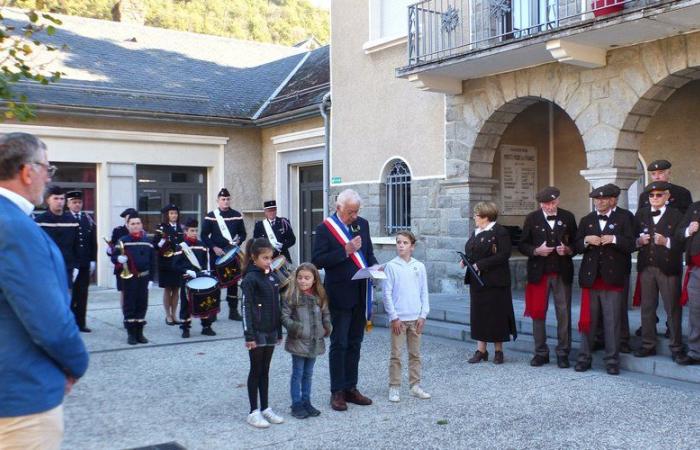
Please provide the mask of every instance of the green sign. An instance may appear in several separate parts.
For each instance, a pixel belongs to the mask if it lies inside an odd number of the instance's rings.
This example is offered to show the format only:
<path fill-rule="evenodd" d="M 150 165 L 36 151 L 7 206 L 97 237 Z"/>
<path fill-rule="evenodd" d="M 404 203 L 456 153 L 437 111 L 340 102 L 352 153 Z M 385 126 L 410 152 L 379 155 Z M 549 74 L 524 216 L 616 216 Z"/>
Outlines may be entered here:
<path fill-rule="evenodd" d="M 342 178 L 338 176 L 333 176 L 331 180 L 331 184 L 340 184 L 342 182 Z"/>

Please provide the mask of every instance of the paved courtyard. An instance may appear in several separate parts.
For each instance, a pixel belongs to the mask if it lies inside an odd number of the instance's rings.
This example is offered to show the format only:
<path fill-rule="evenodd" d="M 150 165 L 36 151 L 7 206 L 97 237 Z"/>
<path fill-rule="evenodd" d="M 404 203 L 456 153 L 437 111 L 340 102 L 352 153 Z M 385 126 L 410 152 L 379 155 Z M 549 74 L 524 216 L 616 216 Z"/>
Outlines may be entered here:
<path fill-rule="evenodd" d="M 152 344 L 127 346 L 116 291 L 92 291 L 88 321 L 94 332 L 84 336 L 91 353 L 90 369 L 65 402 L 66 426 L 65 449 L 123 449 L 175 442 L 188 449 L 289 448 L 305 449 L 354 448 L 645 448 L 700 449 L 700 386 L 624 372 L 618 377 L 609 376 L 599 369 L 582 374 L 557 368 L 554 363 L 540 369 L 528 366 L 529 355 L 506 350 L 506 364 L 496 367 L 490 362 L 472 366 L 466 363 L 467 355 L 474 350 L 472 344 L 427 336 L 423 339 L 424 388 L 434 395 L 429 401 L 409 398 L 406 384 L 399 404 L 387 401 L 389 335 L 387 329 L 375 329 L 365 339 L 360 369 L 360 388 L 376 402 L 367 408 L 351 405 L 348 413 L 333 412 L 328 405 L 329 374 L 326 354 L 317 361 L 311 401 L 322 411 L 321 417 L 298 420 L 290 417 L 288 385 L 292 360 L 281 346 L 275 352 L 271 368 L 270 405 L 285 416 L 287 423 L 256 431 L 244 422 L 248 409 L 246 382 L 248 362 L 240 323 L 221 319 L 213 325 L 218 335 L 212 338 L 201 336 L 199 324 L 195 324 L 191 340 L 180 339 L 179 328 L 166 326 L 160 300 L 161 290 L 153 289 L 146 333 Z"/>

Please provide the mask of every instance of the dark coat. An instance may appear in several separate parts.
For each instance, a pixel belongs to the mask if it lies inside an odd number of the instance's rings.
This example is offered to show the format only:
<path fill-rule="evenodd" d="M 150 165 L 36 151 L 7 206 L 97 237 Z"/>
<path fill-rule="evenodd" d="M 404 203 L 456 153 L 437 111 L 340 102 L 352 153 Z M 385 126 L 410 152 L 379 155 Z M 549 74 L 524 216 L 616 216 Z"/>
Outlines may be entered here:
<path fill-rule="evenodd" d="M 79 232 L 79 224 L 72 215 L 67 212 L 57 216 L 48 210 L 34 219 L 37 223 L 55 242 L 63 256 L 67 271 L 70 273 L 73 269 L 78 268 L 78 257 L 80 244 L 78 230 Z"/>
<path fill-rule="evenodd" d="M 679 224 L 676 231 L 676 237 L 684 246 L 686 260 L 686 264 L 690 264 L 692 256 L 700 254 L 700 232 L 696 232 L 691 236 L 687 238 L 685 236 L 686 229 L 692 221 L 700 221 L 700 201 L 694 203 L 689 207 L 682 220 Z"/>
<path fill-rule="evenodd" d="M 242 309 L 243 313 L 243 329 L 246 342 L 256 341 L 257 334 L 277 332 L 278 339 L 282 338 L 281 308 L 279 290 L 279 281 L 273 272 L 266 274 L 259 268 L 251 263 L 248 268 L 241 284 L 243 295 Z"/>
<path fill-rule="evenodd" d="M 366 294 L 365 280 L 350 280 L 358 270 L 352 259 L 346 255 L 344 246 L 340 244 L 327 228 L 324 222 L 316 226 L 316 232 L 313 244 L 312 262 L 319 269 L 325 269 L 324 285 L 328 295 L 331 308 L 348 309 L 353 308 L 359 301 L 362 305 L 366 299 L 356 294 L 361 291 Z M 369 266 L 377 264 L 369 232 L 369 223 L 359 216 L 356 221 L 351 225 L 351 229 L 358 230 L 352 233 L 353 238 L 360 235 L 362 241 L 361 249 Z"/>
<path fill-rule="evenodd" d="M 689 190 L 681 186 L 670 183 L 670 197 L 668 201 L 668 206 L 679 210 L 684 215 L 692 203 L 692 196 Z M 642 191 L 639 198 L 638 205 L 638 210 L 644 207 L 650 207 L 648 192 Z"/>
<path fill-rule="evenodd" d="M 496 224 L 490 230 L 482 232 L 475 237 L 474 232 L 465 245 L 465 254 L 470 262 L 477 265 L 480 277 L 484 283 L 484 287 L 508 287 L 511 283 L 509 263 L 512 246 L 509 233 L 503 226 Z M 472 279 L 471 271 L 466 270 L 464 280 L 464 284 L 480 285 L 477 281 Z"/>
<path fill-rule="evenodd" d="M 289 252 L 289 248 L 296 244 L 296 238 L 291 226 L 289 220 L 283 217 L 277 217 L 274 224 L 272 225 L 272 229 L 278 242 L 282 244 L 281 252 L 275 251 L 273 256 L 276 257 L 281 253 L 291 264 L 291 257 Z M 256 221 L 254 228 L 253 237 L 258 238 L 263 237 L 267 238 L 263 221 Z"/>
<path fill-rule="evenodd" d="M 556 272 L 566 284 L 571 284 L 573 280 L 573 265 L 572 258 L 575 254 L 575 240 L 577 228 L 574 214 L 558 207 L 554 230 L 550 227 L 541 208 L 527 215 L 518 248 L 521 253 L 528 257 L 527 268 L 528 283 L 538 283 L 546 272 Z M 548 257 L 537 256 L 534 252 L 543 242 L 547 242 L 546 246 L 553 247 L 563 244 L 571 249 L 572 255 L 560 256 L 554 250 Z"/>
<path fill-rule="evenodd" d="M 667 207 L 659 220 L 658 224 L 654 224 L 650 207 L 646 207 L 637 211 L 635 218 L 635 237 L 643 233 L 651 235 L 651 243 L 639 248 L 637 259 L 637 271 L 641 272 L 648 266 L 658 267 L 665 275 L 682 275 L 683 239 L 676 238 L 676 231 L 683 217 L 679 210 Z M 654 232 L 671 239 L 671 249 L 653 243 Z"/>
<path fill-rule="evenodd" d="M 191 249 L 199 264 L 200 268 L 195 267 L 189 260 L 182 249 L 179 243 L 177 250 L 173 256 L 173 269 L 181 275 L 185 274 L 187 270 L 192 270 L 199 273 L 201 271 L 208 269 L 208 249 L 202 241 L 198 240 L 193 244 L 188 244 L 189 248 Z"/>
<path fill-rule="evenodd" d="M 214 247 L 218 247 L 222 249 L 228 247 L 232 244 L 222 235 L 215 217 L 213 211 L 209 211 L 202 222 L 201 231 L 201 238 L 205 245 L 211 249 Z M 246 231 L 242 215 L 237 211 L 233 209 L 220 212 L 225 221 L 232 238 L 235 238 L 238 234 L 238 239 L 241 244 L 246 240 Z"/>
<path fill-rule="evenodd" d="M 111 256 L 114 252 L 114 248 L 117 242 L 124 236 L 129 234 L 127 227 L 125 225 L 121 225 L 116 227 L 113 229 L 110 241 L 110 247 L 112 250 Z M 121 270 L 121 264 L 115 263 L 113 274 L 118 275 Z"/>
<path fill-rule="evenodd" d="M 618 207 L 615 207 L 614 210 L 626 215 L 629 221 L 632 225 L 634 231 L 636 221 L 634 213 L 626 209 Z M 632 254 L 630 253 L 626 260 L 626 272 L 628 275 L 631 274 L 632 268 Z M 635 237 L 636 240 L 636 236 Z"/>
<path fill-rule="evenodd" d="M 77 256 L 77 263 L 80 268 L 88 268 L 91 262 L 96 261 L 97 253 L 97 234 L 96 225 L 93 219 L 83 211 L 80 215 L 78 235 L 79 246 Z"/>
<path fill-rule="evenodd" d="M 148 278 L 151 282 L 154 278 L 154 269 L 156 266 L 156 261 L 155 259 L 156 253 L 153 245 L 145 235 L 139 238 L 135 238 L 130 235 L 123 236 L 120 241 L 124 243 L 124 247 L 125 253 L 128 257 L 127 265 L 130 271 L 141 273 L 149 271 Z M 118 257 L 121 253 L 117 245 L 112 255 L 112 262 L 116 264 Z"/>
<path fill-rule="evenodd" d="M 165 259 L 168 263 L 168 267 L 171 267 L 170 261 L 163 257 L 163 254 L 168 250 L 176 252 L 179 244 L 184 240 L 184 231 L 182 225 L 178 222 L 174 228 L 170 223 L 161 223 L 156 229 L 153 238 L 153 244 L 158 250 L 159 255 L 161 258 L 161 263 Z M 162 247 L 157 247 L 161 239 L 165 239 L 166 241 Z"/>
<path fill-rule="evenodd" d="M 581 219 L 577 233 L 576 244 L 577 252 L 584 255 L 582 261 L 579 272 L 579 286 L 590 288 L 599 276 L 607 283 L 619 287 L 623 286 L 627 274 L 627 260 L 629 256 L 635 249 L 635 240 L 633 226 L 626 213 L 617 210 L 612 212 L 603 230 L 600 229 L 597 211 L 590 213 Z M 616 243 L 602 246 L 585 246 L 584 241 L 587 235 L 593 235 L 600 236 L 613 234 L 616 238 Z"/>

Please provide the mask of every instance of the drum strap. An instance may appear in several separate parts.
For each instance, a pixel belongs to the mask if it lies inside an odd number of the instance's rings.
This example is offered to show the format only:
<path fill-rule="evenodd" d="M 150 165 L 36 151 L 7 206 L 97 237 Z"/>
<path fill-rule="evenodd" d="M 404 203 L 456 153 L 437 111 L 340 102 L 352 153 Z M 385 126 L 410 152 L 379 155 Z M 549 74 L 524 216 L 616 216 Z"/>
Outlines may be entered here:
<path fill-rule="evenodd" d="M 263 221 L 263 225 L 265 229 L 266 234 L 271 244 L 276 248 L 277 248 L 279 244 L 273 229 L 272 228 L 270 222 L 266 217 Z"/>
<path fill-rule="evenodd" d="M 180 245 L 185 255 L 190 263 L 199 270 L 201 271 L 202 269 L 196 256 L 192 250 L 186 242 L 181 242 Z"/>
<path fill-rule="evenodd" d="M 223 237 L 232 245 L 234 244 L 233 239 L 224 219 L 221 215 L 219 208 L 214 209 L 213 213 L 216 219 L 218 226 Z"/>

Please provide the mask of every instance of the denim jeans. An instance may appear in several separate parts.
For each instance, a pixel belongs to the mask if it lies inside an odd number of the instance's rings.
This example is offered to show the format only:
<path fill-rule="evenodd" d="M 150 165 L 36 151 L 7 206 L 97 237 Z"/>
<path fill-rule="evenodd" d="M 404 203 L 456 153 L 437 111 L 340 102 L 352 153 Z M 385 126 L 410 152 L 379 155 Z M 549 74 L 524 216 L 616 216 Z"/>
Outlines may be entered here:
<path fill-rule="evenodd" d="M 317 358 L 307 358 L 295 355 L 292 355 L 292 364 L 293 362 L 292 374 L 290 384 L 290 392 L 292 401 L 292 405 L 299 405 L 310 402 L 310 394 L 312 381 L 313 369 L 316 359 Z"/>

